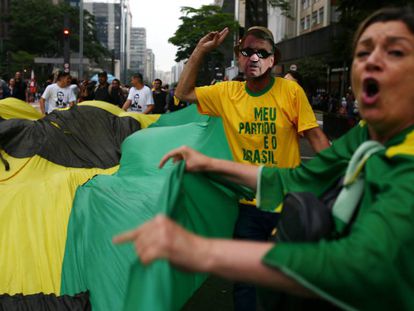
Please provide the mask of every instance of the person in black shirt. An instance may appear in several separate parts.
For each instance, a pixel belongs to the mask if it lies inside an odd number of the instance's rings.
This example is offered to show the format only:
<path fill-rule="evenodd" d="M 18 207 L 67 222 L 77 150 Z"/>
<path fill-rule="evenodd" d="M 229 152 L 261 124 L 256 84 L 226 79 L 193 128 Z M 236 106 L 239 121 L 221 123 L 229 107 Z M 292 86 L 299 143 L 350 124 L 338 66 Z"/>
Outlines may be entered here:
<path fill-rule="evenodd" d="M 107 76 L 107 72 L 103 71 L 98 74 L 98 80 L 99 82 L 95 89 L 94 96 L 94 100 L 98 100 L 103 101 L 110 103 L 111 103 L 111 97 L 109 91 L 109 84 L 107 81 L 108 77 Z"/>
<path fill-rule="evenodd" d="M 14 97 L 27 102 L 27 85 L 22 78 L 21 72 L 16 72 L 15 75 L 15 82 L 16 92 Z"/>
<path fill-rule="evenodd" d="M 126 95 L 122 87 L 121 86 L 120 82 L 118 79 L 114 79 L 112 82 L 110 87 L 109 88 L 110 95 L 111 99 L 111 103 L 121 108 L 122 108 L 127 96 Z"/>
<path fill-rule="evenodd" d="M 155 79 L 153 83 L 153 87 L 154 87 L 153 91 L 154 107 L 152 114 L 161 114 L 165 113 L 167 104 L 167 92 L 162 89 L 162 81 L 159 79 Z"/>

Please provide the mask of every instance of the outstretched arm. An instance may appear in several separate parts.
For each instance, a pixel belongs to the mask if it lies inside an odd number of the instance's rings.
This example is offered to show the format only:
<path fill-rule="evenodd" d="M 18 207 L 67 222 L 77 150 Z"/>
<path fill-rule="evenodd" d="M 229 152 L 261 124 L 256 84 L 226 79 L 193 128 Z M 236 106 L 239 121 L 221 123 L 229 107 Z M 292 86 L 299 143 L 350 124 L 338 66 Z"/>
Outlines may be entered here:
<path fill-rule="evenodd" d="M 194 90 L 196 84 L 197 74 L 204 57 L 204 55 L 211 51 L 217 47 L 222 43 L 229 32 L 229 28 L 224 28 L 222 31 L 218 32 L 217 31 L 209 33 L 200 40 L 197 45 L 184 68 L 183 72 L 181 74 L 179 82 L 177 87 L 175 91 L 175 96 L 181 100 L 189 102 L 196 102 L 197 100 Z"/>
<path fill-rule="evenodd" d="M 231 181 L 248 187 L 255 191 L 257 187 L 257 179 L 258 167 L 256 166 L 229 161 L 220 159 L 212 158 L 206 156 L 186 146 L 182 146 L 169 152 L 163 156 L 158 167 L 162 168 L 169 159 L 172 158 L 174 162 L 185 160 L 186 162 L 186 170 L 190 172 L 211 172 L 219 174 Z"/>
<path fill-rule="evenodd" d="M 132 101 L 128 99 L 127 99 L 123 105 L 122 109 L 126 111 L 127 111 L 130 106 Z"/>
<path fill-rule="evenodd" d="M 262 257 L 275 245 L 270 243 L 216 239 L 207 239 L 189 232 L 165 216 L 159 215 L 152 220 L 132 231 L 125 233 L 114 238 L 114 243 L 133 242 L 137 253 L 143 264 L 148 264 L 157 259 L 162 258 L 169 260 L 175 266 L 188 271 L 212 273 L 229 279 L 250 282 L 279 289 L 304 296 L 312 296 L 310 292 L 278 270 L 265 266 L 262 262 Z"/>
<path fill-rule="evenodd" d="M 315 152 L 317 153 L 330 146 L 329 140 L 323 132 L 319 127 L 317 127 L 304 131 L 304 135 L 312 147 Z"/>

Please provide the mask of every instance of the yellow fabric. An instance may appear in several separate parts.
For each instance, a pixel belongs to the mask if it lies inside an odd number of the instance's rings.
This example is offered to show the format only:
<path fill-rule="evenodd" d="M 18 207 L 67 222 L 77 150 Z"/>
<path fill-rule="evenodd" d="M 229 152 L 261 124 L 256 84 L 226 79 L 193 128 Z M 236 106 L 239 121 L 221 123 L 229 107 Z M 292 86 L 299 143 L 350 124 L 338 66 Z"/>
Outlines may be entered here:
<path fill-rule="evenodd" d="M 386 156 L 390 158 L 394 156 L 403 154 L 408 155 L 414 155 L 414 132 L 408 134 L 402 144 L 392 147 L 388 148 L 387 153 L 386 151 Z"/>
<path fill-rule="evenodd" d="M 0 293 L 7 293 L 11 295 L 19 293 L 27 294 L 44 293 L 60 294 L 61 268 L 65 246 L 67 225 L 75 192 L 78 186 L 84 183 L 97 174 L 112 174 L 117 170 L 118 166 L 106 170 L 98 169 L 67 168 L 50 162 L 38 156 L 22 159 L 17 159 L 2 152 L 3 157 L 10 163 L 11 172 L 5 172 L 4 166 L 0 164 Z"/>
<path fill-rule="evenodd" d="M 31 120 L 37 120 L 42 118 L 42 114 L 32 106 L 18 99 L 9 97 L 0 101 L 0 117 L 4 119 L 8 119 L 15 118 Z M 124 117 L 128 116 L 133 118 L 140 122 L 142 128 L 146 128 L 158 120 L 161 115 L 159 114 L 152 114 L 150 115 L 131 112 L 126 112 L 120 108 L 112 104 L 101 101 L 85 101 L 77 105 L 81 106 L 85 106 L 98 107 L 120 117 Z M 65 110 L 70 109 L 69 108 L 59 110 Z"/>
<path fill-rule="evenodd" d="M 42 114 L 37 110 L 30 105 L 18 99 L 10 97 L 0 101 L 0 117 L 4 119 L 20 118 L 30 120 L 36 120 L 42 118 Z"/>
<path fill-rule="evenodd" d="M 176 96 L 173 97 L 174 101 L 174 105 L 177 106 L 179 105 L 180 101 Z"/>
<path fill-rule="evenodd" d="M 300 163 L 298 136 L 301 132 L 318 126 L 315 116 L 303 90 L 297 83 L 281 78 L 276 78 L 272 88 L 263 94 L 247 94 L 244 82 L 235 81 L 218 83 L 214 85 L 196 88 L 196 93 L 199 111 L 204 114 L 222 117 L 227 138 L 235 161 L 260 165 L 284 167 L 294 167 Z"/>
<path fill-rule="evenodd" d="M 0 294 L 34 294 L 39 292 L 60 294 L 61 269 L 65 246 L 67 225 L 76 189 L 96 174 L 112 174 L 117 171 L 118 166 L 107 169 L 100 169 L 70 168 L 55 164 L 38 156 L 27 158 L 16 158 L 9 155 L 0 149 L 0 153 L 10 165 L 10 170 L 6 172 L 4 164 L 0 163 Z M 14 98 L 8 98 L 0 101 L 0 118 L 9 119 L 15 118 L 33 120 L 42 118 L 41 113 L 31 106 L 24 102 Z M 116 106 L 104 102 L 90 101 L 80 104 L 80 106 L 95 106 L 121 117 L 130 116 L 141 122 L 143 129 L 159 119 L 159 115 L 146 115 L 125 112 Z"/>
<path fill-rule="evenodd" d="M 135 119 L 141 123 L 141 128 L 146 128 L 158 120 L 161 115 L 159 114 L 145 114 L 133 112 L 127 112 L 117 106 L 106 102 L 100 101 L 85 101 L 77 105 L 82 106 L 87 106 L 98 107 L 120 117 L 131 117 Z"/>

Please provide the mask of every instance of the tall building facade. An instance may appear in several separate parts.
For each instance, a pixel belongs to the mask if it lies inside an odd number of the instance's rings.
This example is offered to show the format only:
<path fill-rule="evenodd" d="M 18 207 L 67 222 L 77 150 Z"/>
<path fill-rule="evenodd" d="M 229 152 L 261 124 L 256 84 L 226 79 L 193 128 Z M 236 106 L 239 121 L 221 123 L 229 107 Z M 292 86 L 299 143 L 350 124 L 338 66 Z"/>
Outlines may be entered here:
<path fill-rule="evenodd" d="M 149 83 L 150 83 L 156 78 L 155 75 L 155 56 L 152 50 L 150 49 L 146 49 L 146 53 L 145 68 L 144 75 Z"/>
<path fill-rule="evenodd" d="M 130 39 L 130 70 L 134 72 L 138 72 L 145 75 L 146 61 L 146 49 L 147 51 L 146 42 L 146 29 L 141 27 L 132 27 L 130 31 L 131 34 Z"/>
<path fill-rule="evenodd" d="M 84 9 L 88 11 L 95 17 L 97 36 L 100 43 L 113 53 L 115 59 L 120 60 L 120 74 L 114 73 L 124 81 L 126 80 L 127 74 L 130 64 L 130 57 L 129 53 L 130 49 L 130 32 L 132 16 L 130 10 L 128 0 L 84 0 Z"/>

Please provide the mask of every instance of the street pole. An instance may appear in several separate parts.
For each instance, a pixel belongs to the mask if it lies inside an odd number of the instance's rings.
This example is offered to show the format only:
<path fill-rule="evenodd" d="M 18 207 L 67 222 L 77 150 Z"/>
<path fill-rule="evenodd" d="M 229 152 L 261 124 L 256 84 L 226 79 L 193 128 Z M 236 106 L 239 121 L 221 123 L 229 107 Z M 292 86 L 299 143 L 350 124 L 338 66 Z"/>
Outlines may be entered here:
<path fill-rule="evenodd" d="M 84 34 L 84 11 L 83 0 L 80 0 L 79 5 L 79 18 L 80 22 L 79 29 L 79 76 L 79 80 L 83 80 L 83 62 Z"/>
<path fill-rule="evenodd" d="M 64 70 L 64 72 L 70 72 L 70 41 L 69 36 L 70 38 L 69 18 L 67 12 L 65 12 L 64 17 L 64 25 L 63 34 L 64 38 L 63 47 Z"/>

